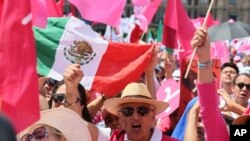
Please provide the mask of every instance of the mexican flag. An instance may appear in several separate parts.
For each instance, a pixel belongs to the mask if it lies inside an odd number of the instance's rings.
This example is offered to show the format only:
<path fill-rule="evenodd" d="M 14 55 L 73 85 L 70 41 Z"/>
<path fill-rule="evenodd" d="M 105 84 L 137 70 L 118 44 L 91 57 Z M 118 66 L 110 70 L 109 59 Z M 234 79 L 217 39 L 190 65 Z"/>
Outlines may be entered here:
<path fill-rule="evenodd" d="M 75 63 L 79 63 L 84 74 L 81 84 L 88 90 L 93 90 L 111 96 L 116 94 L 124 88 L 129 83 L 138 80 L 145 69 L 150 59 L 153 48 L 152 45 L 145 45 L 122 43 L 114 43 L 104 40 L 99 34 L 92 30 L 90 26 L 85 24 L 84 22 L 74 17 L 68 18 L 49 18 L 47 27 L 44 29 L 34 27 L 34 31 L 36 43 L 37 55 L 37 68 L 39 74 L 53 78 L 57 80 L 62 80 L 64 69 L 69 65 Z"/>

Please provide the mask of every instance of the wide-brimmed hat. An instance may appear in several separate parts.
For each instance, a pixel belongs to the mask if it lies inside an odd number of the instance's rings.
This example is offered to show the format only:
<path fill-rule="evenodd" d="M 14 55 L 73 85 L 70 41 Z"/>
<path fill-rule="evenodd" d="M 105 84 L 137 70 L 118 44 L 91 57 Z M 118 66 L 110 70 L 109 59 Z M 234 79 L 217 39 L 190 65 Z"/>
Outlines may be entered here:
<path fill-rule="evenodd" d="M 250 124 L 250 115 L 244 115 L 240 116 L 234 120 L 232 124 L 235 125 L 239 125 Z"/>
<path fill-rule="evenodd" d="M 67 108 L 60 107 L 58 108 L 53 108 L 48 110 L 42 111 L 41 110 L 40 116 L 41 116 L 39 121 L 38 121 L 26 129 L 18 135 L 18 138 L 20 138 L 26 134 L 31 134 L 35 129 L 44 125 L 47 125 L 53 127 L 58 130 L 63 134 L 67 141 L 91 141 L 91 137 L 89 131 L 87 127 L 87 124 L 78 114 L 71 110 Z"/>
<path fill-rule="evenodd" d="M 156 115 L 162 112 L 168 107 L 168 103 L 161 101 L 153 100 L 147 88 L 144 84 L 140 83 L 129 83 L 124 89 L 122 93 L 121 98 L 115 98 L 109 99 L 104 102 L 104 106 L 107 111 L 115 115 L 118 115 L 118 111 L 120 107 L 120 105 L 127 103 L 143 103 L 151 105 L 155 108 Z"/>

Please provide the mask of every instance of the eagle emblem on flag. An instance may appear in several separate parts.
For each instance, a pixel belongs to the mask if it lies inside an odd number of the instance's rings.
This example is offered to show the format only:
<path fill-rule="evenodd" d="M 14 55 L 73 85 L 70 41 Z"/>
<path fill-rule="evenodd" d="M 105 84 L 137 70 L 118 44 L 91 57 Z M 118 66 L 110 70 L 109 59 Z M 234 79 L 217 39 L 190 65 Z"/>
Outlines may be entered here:
<path fill-rule="evenodd" d="M 90 44 L 88 42 L 84 41 L 74 41 L 72 46 L 71 44 L 70 47 L 65 47 L 64 50 L 64 55 L 65 55 L 67 60 L 68 60 L 72 63 L 77 63 L 81 65 L 87 64 L 92 60 L 93 60 L 96 55 L 96 53 L 94 53 L 92 48 Z"/>

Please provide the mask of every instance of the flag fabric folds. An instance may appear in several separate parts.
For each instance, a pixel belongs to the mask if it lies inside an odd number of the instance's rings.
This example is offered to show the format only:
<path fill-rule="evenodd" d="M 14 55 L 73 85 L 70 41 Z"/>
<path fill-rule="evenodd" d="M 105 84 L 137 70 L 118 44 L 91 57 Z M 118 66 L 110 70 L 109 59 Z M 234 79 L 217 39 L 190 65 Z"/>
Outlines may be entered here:
<path fill-rule="evenodd" d="M 80 63 L 84 76 L 81 82 L 87 90 L 93 90 L 108 95 L 114 95 L 124 88 L 127 83 L 138 80 L 145 68 L 151 56 L 152 49 L 151 45 L 145 45 L 122 43 L 115 43 L 109 42 L 100 37 L 100 35 L 92 30 L 90 26 L 85 24 L 83 21 L 71 16 L 70 18 L 51 18 L 48 22 L 48 28 L 44 29 L 34 28 L 38 58 L 38 73 L 59 80 L 63 79 L 63 72 L 67 65 L 74 63 Z"/>
<path fill-rule="evenodd" d="M 91 21 L 98 22 L 110 25 L 114 27 L 118 26 L 118 25 L 120 21 L 123 10 L 125 6 L 126 0 L 107 0 L 104 2 L 99 1 L 101 0 L 69 0 L 69 2 L 76 6 L 80 13 L 83 18 Z"/>
<path fill-rule="evenodd" d="M 45 28 L 47 24 L 47 18 L 50 17 L 62 17 L 63 15 L 63 10 L 64 0 L 60 0 L 57 2 L 54 0 L 31 0 L 32 18 L 33 25 L 41 28 Z"/>
<path fill-rule="evenodd" d="M 159 6 L 160 6 L 161 2 L 161 0 L 133 0 L 132 2 L 134 6 L 134 13 L 138 23 L 137 23 L 140 27 L 141 30 L 143 30 L 143 32 L 147 32 L 148 26 L 151 22 L 153 17 L 157 11 Z"/>
<path fill-rule="evenodd" d="M 30 0 L 24 0 L 20 1 L 12 0 L 0 0 L 0 5 L 2 5 L 2 9 L 0 9 L 0 52 L 0 57 L 1 61 L 0 66 L 1 70 L 0 77 L 1 80 L 0 85 L 1 112 L 5 113 L 10 120 L 13 124 L 15 128 L 17 133 L 30 125 L 39 119 L 39 107 L 38 80 L 36 70 L 36 56 L 34 39 L 32 29 L 32 22 L 26 17 L 31 13 Z"/>
<path fill-rule="evenodd" d="M 173 49 L 177 49 L 178 47 L 177 38 L 180 42 L 182 47 L 185 51 L 186 56 L 192 52 L 190 45 L 190 42 L 194 34 L 195 30 L 195 29 L 184 8 L 181 2 L 181 0 L 169 0 L 167 4 L 167 8 L 165 12 L 164 21 L 163 41 L 162 41 L 164 45 L 168 48 Z"/>

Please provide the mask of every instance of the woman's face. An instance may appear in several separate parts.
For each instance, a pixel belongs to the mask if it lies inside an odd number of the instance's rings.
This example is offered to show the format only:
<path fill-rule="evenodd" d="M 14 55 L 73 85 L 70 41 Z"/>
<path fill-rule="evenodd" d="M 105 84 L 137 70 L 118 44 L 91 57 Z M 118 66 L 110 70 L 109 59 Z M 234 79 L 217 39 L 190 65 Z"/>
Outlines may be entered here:
<path fill-rule="evenodd" d="M 52 95 L 52 100 L 53 100 L 52 104 L 52 108 L 58 107 L 61 106 L 61 102 L 64 101 L 66 90 L 65 84 L 64 84 L 60 86 L 59 86 L 55 93 L 55 94 Z"/>
<path fill-rule="evenodd" d="M 43 126 L 38 127 L 36 128 L 28 134 L 25 134 L 22 138 L 21 136 L 21 141 L 37 141 L 35 140 L 44 141 L 66 141 L 66 139 L 62 133 L 58 130 L 50 126 L 43 125 Z"/>

